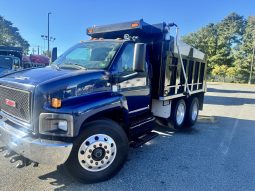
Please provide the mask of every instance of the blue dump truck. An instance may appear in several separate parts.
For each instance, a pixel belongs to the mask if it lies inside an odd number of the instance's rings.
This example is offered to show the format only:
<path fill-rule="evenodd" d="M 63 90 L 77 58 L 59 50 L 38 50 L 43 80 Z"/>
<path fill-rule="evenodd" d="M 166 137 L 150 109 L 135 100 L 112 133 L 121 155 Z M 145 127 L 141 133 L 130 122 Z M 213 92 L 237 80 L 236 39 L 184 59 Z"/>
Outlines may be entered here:
<path fill-rule="evenodd" d="M 5 156 L 9 156 L 12 162 L 19 160 L 24 163 L 18 163 L 18 167 L 25 166 L 29 160 L 32 164 L 65 164 L 70 173 L 83 182 L 88 183 L 103 181 L 112 177 L 119 171 L 127 159 L 129 146 L 138 147 L 158 135 L 153 130 L 153 122 L 156 118 L 171 128 L 179 129 L 190 127 L 196 122 L 199 110 L 203 109 L 203 102 L 206 89 L 206 58 L 205 54 L 188 45 L 177 40 L 170 35 L 177 26 L 172 23 L 163 23 L 152 25 L 140 20 L 103 26 L 95 26 L 87 29 L 87 33 L 92 39 L 79 43 L 68 50 L 49 66 L 44 68 L 30 69 L 10 74 L 0 79 L 0 140 L 5 146 Z"/>
<path fill-rule="evenodd" d="M 22 57 L 23 51 L 21 47 L 14 47 L 4 46 L 0 46 L 0 77 L 12 72 L 18 70 L 22 68 Z"/>

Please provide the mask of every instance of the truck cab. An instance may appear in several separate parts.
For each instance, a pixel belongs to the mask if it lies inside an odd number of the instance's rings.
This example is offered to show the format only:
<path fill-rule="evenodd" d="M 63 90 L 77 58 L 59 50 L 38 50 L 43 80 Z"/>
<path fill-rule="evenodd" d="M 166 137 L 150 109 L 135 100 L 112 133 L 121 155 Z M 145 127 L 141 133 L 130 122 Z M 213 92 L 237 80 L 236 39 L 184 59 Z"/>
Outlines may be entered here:
<path fill-rule="evenodd" d="M 53 66 L 59 69 L 67 69 L 76 70 L 78 69 L 86 71 L 97 70 L 105 71 L 105 78 L 109 80 L 104 82 L 105 89 L 104 91 L 111 91 L 111 98 L 115 95 L 123 96 L 125 104 L 128 114 L 128 118 L 136 117 L 142 114 L 146 114 L 150 115 L 151 89 L 150 85 L 151 83 L 151 77 L 148 71 L 150 67 L 146 60 L 146 48 L 144 44 L 140 43 L 135 43 L 134 41 L 127 39 L 100 39 L 94 38 L 86 42 L 80 43 L 69 50 L 54 62 Z M 86 90 L 93 91 L 99 91 L 97 87 L 101 83 L 95 81 L 95 83 L 89 84 L 82 88 L 83 84 L 77 88 L 80 94 L 86 94 Z M 133 63 L 136 57 L 137 62 Z"/>
<path fill-rule="evenodd" d="M 202 109 L 205 90 L 206 58 L 203 53 L 183 43 L 179 47 L 174 38 L 169 36 L 170 28 L 165 22 L 155 25 L 148 24 L 141 20 L 131 22 L 88 28 L 87 33 L 92 39 L 73 46 L 62 55 L 51 65 L 44 68 L 30 69 L 7 75 L 0 79 L 0 140 L 7 146 L 9 150 L 28 159 L 33 162 L 59 165 L 64 163 L 67 168 L 77 179 L 87 183 L 102 181 L 114 176 L 121 168 L 127 158 L 129 146 L 138 147 L 158 135 L 152 132 L 154 119 L 162 120 L 166 126 L 178 129 L 194 125 L 197 119 L 198 111 Z"/>

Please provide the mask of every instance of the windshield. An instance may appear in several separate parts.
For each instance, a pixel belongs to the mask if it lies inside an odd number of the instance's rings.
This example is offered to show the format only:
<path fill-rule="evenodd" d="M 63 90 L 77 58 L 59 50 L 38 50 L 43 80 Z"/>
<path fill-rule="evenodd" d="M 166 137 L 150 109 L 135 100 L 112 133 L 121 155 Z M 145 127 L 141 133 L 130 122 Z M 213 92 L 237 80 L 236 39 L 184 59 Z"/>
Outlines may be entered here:
<path fill-rule="evenodd" d="M 54 62 L 59 68 L 65 68 L 84 69 L 103 69 L 107 68 L 116 52 L 119 48 L 122 43 L 120 42 L 97 41 L 93 41 L 91 42 L 87 42 L 76 45 L 61 56 Z"/>
<path fill-rule="evenodd" d="M 6 56 L 0 56 L 0 68 L 8 69 L 12 69 L 13 64 L 13 60 L 14 61 L 12 57 Z"/>

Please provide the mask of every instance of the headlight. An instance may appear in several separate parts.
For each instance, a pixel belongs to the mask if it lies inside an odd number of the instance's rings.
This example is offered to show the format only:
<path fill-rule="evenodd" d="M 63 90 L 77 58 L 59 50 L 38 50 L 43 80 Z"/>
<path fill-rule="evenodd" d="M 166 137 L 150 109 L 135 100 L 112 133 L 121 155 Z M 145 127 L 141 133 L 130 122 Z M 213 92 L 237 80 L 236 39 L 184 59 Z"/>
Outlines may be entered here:
<path fill-rule="evenodd" d="M 59 120 L 57 124 L 58 125 L 58 129 L 62 130 L 66 132 L 68 131 L 68 122 L 65 120 Z"/>
<path fill-rule="evenodd" d="M 41 115 L 40 113 L 39 124 L 39 132 L 40 134 L 58 136 L 63 136 L 72 137 L 73 135 L 73 117 L 72 115 L 64 114 L 46 113 L 42 113 Z"/>

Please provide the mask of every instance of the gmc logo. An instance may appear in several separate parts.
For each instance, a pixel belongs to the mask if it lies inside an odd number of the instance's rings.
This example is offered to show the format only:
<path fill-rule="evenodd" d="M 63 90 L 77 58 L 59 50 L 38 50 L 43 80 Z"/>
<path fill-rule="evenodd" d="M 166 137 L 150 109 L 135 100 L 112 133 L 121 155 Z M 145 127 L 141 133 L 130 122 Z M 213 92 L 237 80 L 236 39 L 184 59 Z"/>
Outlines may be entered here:
<path fill-rule="evenodd" d="M 5 99 L 5 104 L 11 107 L 16 107 L 16 102 L 8 99 Z"/>

